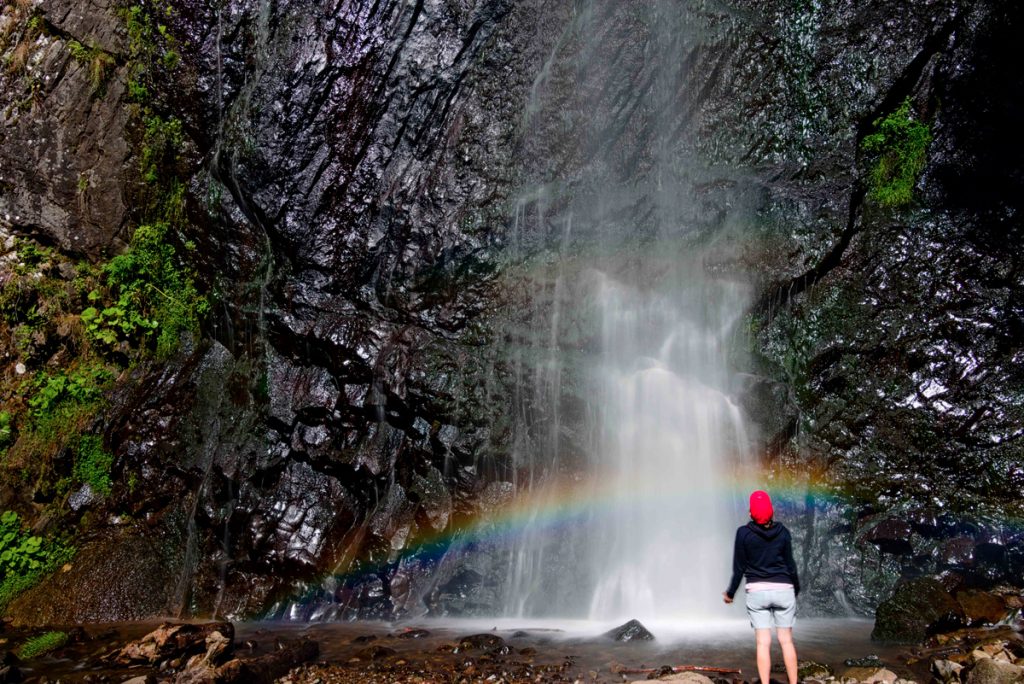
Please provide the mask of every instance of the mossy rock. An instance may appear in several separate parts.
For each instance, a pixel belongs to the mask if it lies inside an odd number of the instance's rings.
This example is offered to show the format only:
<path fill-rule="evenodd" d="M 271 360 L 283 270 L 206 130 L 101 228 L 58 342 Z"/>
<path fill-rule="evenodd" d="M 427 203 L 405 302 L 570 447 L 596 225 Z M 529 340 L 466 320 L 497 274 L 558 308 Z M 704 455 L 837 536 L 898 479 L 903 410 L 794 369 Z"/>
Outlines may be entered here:
<path fill-rule="evenodd" d="M 872 636 L 872 640 L 903 643 L 919 643 L 932 634 L 962 627 L 965 621 L 963 608 L 941 583 L 931 578 L 919 578 L 899 584 L 891 597 L 878 606 Z"/>
<path fill-rule="evenodd" d="M 834 671 L 829 665 L 813 661 L 800 661 L 798 665 L 798 677 L 801 681 L 808 679 L 825 679 L 834 675 Z"/>

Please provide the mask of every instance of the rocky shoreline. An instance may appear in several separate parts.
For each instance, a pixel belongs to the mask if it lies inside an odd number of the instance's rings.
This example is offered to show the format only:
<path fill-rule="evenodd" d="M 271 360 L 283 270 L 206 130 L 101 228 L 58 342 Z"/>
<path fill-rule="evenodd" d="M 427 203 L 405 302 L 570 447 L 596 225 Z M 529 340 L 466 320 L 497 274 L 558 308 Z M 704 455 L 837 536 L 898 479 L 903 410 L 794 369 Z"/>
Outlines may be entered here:
<path fill-rule="evenodd" d="M 350 623 L 314 626 L 289 623 L 163 623 L 125 623 L 114 626 L 91 625 L 43 632 L 5 624 L 0 639 L 7 652 L 0 666 L 0 682 L 46 683 L 109 682 L 140 684 L 215 684 L 275 682 L 282 684 L 501 683 L 589 683 L 657 680 L 709 684 L 742 684 L 756 679 L 753 670 L 722 666 L 717 662 L 679 663 L 685 648 L 649 649 L 655 637 L 634 621 L 610 632 L 582 639 L 568 639 L 556 629 L 493 630 L 475 633 L 455 633 L 451 626 L 406 626 L 397 628 L 381 623 Z M 916 645 L 879 651 L 883 656 L 840 653 L 841 639 L 827 659 L 800 661 L 800 680 L 806 684 L 957 684 L 1011 684 L 1024 681 L 1024 621 L 1018 616 L 1004 624 L 936 633 Z M 57 644 L 41 653 L 29 651 L 48 639 Z M 786 679 L 780 665 L 776 665 L 778 681 Z M 752 643 L 748 648 L 735 648 L 752 657 Z"/>

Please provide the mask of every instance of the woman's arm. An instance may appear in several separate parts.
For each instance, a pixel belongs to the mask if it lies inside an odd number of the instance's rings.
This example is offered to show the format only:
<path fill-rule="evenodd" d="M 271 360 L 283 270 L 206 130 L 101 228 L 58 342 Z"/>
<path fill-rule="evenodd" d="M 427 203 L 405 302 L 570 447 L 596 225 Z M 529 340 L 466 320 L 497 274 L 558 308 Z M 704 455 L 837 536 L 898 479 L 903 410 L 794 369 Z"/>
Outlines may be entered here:
<path fill-rule="evenodd" d="M 735 595 L 743 576 L 746 565 L 746 558 L 745 547 L 743 543 L 743 534 L 744 528 L 740 527 L 737 531 L 734 544 L 733 565 L 733 571 L 731 580 L 728 588 L 725 593 L 727 598 L 732 599 Z"/>
<path fill-rule="evenodd" d="M 795 594 L 798 595 L 800 590 L 799 578 L 795 561 L 793 556 L 791 536 L 787 528 L 783 552 L 784 560 L 793 585 Z"/>

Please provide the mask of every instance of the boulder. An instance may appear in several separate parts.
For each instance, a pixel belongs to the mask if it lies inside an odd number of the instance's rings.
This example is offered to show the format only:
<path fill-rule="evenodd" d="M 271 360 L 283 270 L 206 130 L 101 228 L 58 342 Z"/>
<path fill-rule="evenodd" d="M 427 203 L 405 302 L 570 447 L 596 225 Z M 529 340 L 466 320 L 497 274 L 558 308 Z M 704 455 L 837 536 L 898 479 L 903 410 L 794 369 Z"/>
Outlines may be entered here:
<path fill-rule="evenodd" d="M 994 624 L 1002 620 L 1007 615 L 1007 608 L 1005 602 L 999 597 L 984 591 L 974 590 L 965 590 L 957 593 L 956 598 L 964 610 L 966 620 L 968 625 Z"/>
<path fill-rule="evenodd" d="M 163 661 L 175 659 L 181 660 L 194 655 L 203 655 L 206 660 L 213 662 L 221 659 L 229 653 L 233 642 L 234 630 L 230 622 L 200 624 L 177 624 L 165 623 L 139 640 L 131 642 L 122 648 L 115 659 L 122 664 L 145 664 L 154 665 Z"/>
<path fill-rule="evenodd" d="M 713 680 L 706 676 L 695 672 L 682 672 L 664 675 L 658 678 L 658 681 L 686 682 L 689 684 L 714 684 Z"/>
<path fill-rule="evenodd" d="M 951 682 L 959 682 L 961 673 L 964 668 L 962 664 L 949 660 L 937 660 L 932 663 L 931 670 L 939 684 L 947 684 Z"/>
<path fill-rule="evenodd" d="M 872 636 L 873 640 L 906 643 L 918 643 L 933 633 L 954 629 L 963 625 L 965 620 L 963 608 L 936 579 L 929 578 L 919 578 L 899 584 L 891 597 L 878 606 Z"/>
<path fill-rule="evenodd" d="M 642 641 L 651 641 L 655 639 L 654 635 L 635 618 L 605 633 L 604 636 L 619 642 Z"/>
<path fill-rule="evenodd" d="M 968 672 L 966 680 L 967 684 L 1019 684 L 1024 683 L 1024 667 L 1018 666 L 989 657 L 979 659 L 973 668 Z"/>
<path fill-rule="evenodd" d="M 891 684 L 897 680 L 897 675 L 893 672 L 885 668 L 867 667 L 853 667 L 847 669 L 842 675 L 842 679 L 851 679 L 868 684 L 877 684 L 882 683 Z"/>

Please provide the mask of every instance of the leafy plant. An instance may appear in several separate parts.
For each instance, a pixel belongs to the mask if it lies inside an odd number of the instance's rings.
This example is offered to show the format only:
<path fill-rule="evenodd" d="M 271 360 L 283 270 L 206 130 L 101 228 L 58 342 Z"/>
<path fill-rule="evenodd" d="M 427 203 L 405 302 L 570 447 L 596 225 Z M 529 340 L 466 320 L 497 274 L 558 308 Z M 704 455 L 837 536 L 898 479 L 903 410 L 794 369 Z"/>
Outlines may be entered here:
<path fill-rule="evenodd" d="M 36 658 L 65 645 L 68 640 L 68 633 L 61 631 L 50 631 L 32 638 L 26 641 L 19 649 L 17 653 L 18 658 L 25 660 Z"/>
<path fill-rule="evenodd" d="M 140 334 L 147 335 L 158 327 L 158 322 L 141 315 L 137 309 L 132 306 L 132 293 L 127 291 L 122 293 L 115 305 L 99 309 L 90 306 L 80 313 L 81 320 L 91 338 L 110 346 L 115 345 L 121 336 L 130 338 Z M 88 300 L 95 302 L 102 298 L 102 294 L 97 289 L 88 294 Z"/>
<path fill-rule="evenodd" d="M 156 331 L 156 353 L 165 357 L 177 349 L 182 332 L 197 332 L 201 317 L 207 313 L 209 305 L 205 297 L 199 294 L 191 271 L 178 263 L 176 251 L 168 238 L 169 228 L 166 223 L 139 226 L 134 235 L 130 249 L 110 261 L 105 268 L 108 285 L 117 296 L 117 303 L 113 308 L 122 330 L 128 333 L 140 333 L 144 338 Z"/>
<path fill-rule="evenodd" d="M 875 131 L 862 140 L 862 149 L 875 160 L 869 174 L 870 182 L 869 197 L 883 207 L 898 208 L 909 204 L 913 199 L 913 189 L 919 175 L 926 165 L 927 150 L 932 138 L 929 126 L 912 118 L 911 102 L 907 97 L 896 111 L 874 122 Z"/>
<path fill-rule="evenodd" d="M 35 393 L 28 401 L 30 412 L 36 418 L 55 412 L 61 404 L 89 404 L 95 402 L 101 398 L 104 385 L 112 379 L 111 372 L 101 365 L 86 365 L 68 373 L 62 372 L 39 376 L 34 383 Z"/>
<path fill-rule="evenodd" d="M 0 609 L 18 594 L 36 584 L 45 576 L 70 559 L 73 554 L 73 549 L 59 542 L 28 533 L 22 529 L 21 521 L 16 512 L 8 510 L 0 514 L 0 586 Z"/>

